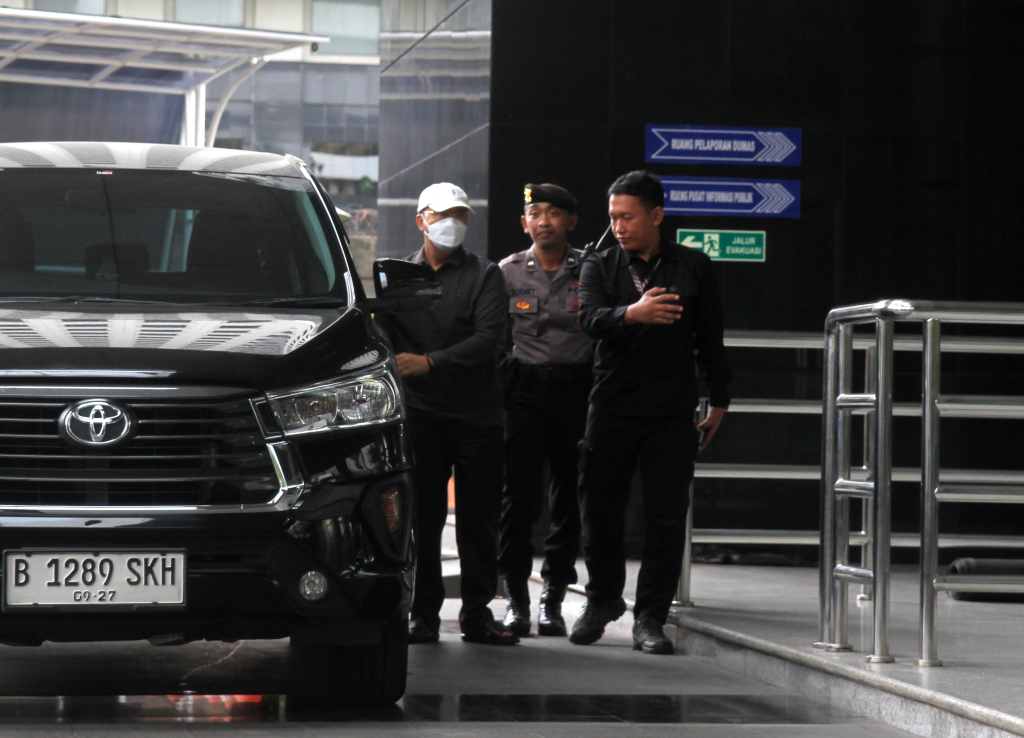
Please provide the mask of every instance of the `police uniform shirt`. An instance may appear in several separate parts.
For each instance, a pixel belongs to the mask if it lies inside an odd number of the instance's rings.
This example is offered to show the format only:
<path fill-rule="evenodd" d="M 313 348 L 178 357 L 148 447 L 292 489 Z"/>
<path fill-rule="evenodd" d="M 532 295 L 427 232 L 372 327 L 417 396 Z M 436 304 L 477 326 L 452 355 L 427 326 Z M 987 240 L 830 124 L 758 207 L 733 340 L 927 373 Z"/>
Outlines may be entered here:
<path fill-rule="evenodd" d="M 580 257 L 580 252 L 568 246 L 563 262 L 554 275 L 545 272 L 532 246 L 524 251 L 510 255 L 499 263 L 509 291 L 509 312 L 512 325 L 513 357 L 522 363 L 532 365 L 567 365 L 590 364 L 593 341 L 582 329 L 579 320 L 579 282 L 573 276 L 572 271 Z"/>

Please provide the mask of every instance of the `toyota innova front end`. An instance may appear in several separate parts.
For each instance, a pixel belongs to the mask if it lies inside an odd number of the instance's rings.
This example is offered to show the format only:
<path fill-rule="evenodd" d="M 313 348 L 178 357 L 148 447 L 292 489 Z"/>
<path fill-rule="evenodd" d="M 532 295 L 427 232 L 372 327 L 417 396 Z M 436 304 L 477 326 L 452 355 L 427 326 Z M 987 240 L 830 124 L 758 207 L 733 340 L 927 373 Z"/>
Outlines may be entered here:
<path fill-rule="evenodd" d="M 34 645 L 42 642 L 147 639 L 155 643 L 290 637 L 293 651 L 333 698 L 350 703 L 392 703 L 405 691 L 406 625 L 412 580 L 410 464 L 400 385 L 389 345 L 369 312 L 426 303 L 434 290 L 429 275 L 407 273 L 417 287 L 401 297 L 366 299 L 354 270 L 343 227 L 323 190 L 300 160 L 271 154 L 143 144 L 0 144 L 0 546 L 3 556 L 0 643 Z"/>

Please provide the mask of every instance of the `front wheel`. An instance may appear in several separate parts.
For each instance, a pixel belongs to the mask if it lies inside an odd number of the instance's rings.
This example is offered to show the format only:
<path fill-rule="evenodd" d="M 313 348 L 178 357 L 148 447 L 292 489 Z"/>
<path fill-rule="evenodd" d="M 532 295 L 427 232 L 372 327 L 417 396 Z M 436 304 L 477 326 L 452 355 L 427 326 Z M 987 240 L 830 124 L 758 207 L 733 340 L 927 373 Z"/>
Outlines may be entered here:
<path fill-rule="evenodd" d="M 291 681 L 304 696 L 315 696 L 325 697 L 335 704 L 346 706 L 381 706 L 393 704 L 405 694 L 408 657 L 408 629 L 405 622 L 389 622 L 381 626 L 381 639 L 377 645 L 291 645 Z"/>

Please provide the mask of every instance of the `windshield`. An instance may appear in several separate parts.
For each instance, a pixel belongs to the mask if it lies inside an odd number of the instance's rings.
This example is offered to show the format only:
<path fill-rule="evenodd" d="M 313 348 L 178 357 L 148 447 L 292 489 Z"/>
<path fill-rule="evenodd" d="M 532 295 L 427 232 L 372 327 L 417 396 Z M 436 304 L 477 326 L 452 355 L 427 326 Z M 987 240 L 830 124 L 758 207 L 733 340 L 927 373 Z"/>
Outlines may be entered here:
<path fill-rule="evenodd" d="M 310 183 L 302 178 L 201 172 L 39 168 L 0 170 L 0 301 L 16 298 L 55 299 L 120 299 L 156 302 L 229 304 L 317 297 L 347 303 L 344 260 L 337 240 Z"/>

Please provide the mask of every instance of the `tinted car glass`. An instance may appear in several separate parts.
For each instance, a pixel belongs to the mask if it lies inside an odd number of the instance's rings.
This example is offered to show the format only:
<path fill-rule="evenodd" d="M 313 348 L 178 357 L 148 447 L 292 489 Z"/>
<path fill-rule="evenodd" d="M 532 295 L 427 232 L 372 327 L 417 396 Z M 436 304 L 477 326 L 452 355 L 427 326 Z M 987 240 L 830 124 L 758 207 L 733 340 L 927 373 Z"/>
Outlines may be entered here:
<path fill-rule="evenodd" d="M 289 298 L 327 297 L 347 301 L 343 276 L 347 266 L 336 245 L 332 227 L 309 181 L 295 177 L 172 171 L 39 169 L 0 170 L 0 298 L 86 296 L 192 303 L 232 303 Z"/>

